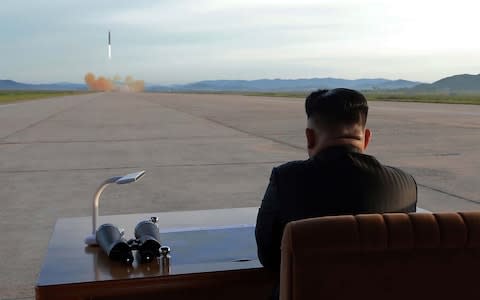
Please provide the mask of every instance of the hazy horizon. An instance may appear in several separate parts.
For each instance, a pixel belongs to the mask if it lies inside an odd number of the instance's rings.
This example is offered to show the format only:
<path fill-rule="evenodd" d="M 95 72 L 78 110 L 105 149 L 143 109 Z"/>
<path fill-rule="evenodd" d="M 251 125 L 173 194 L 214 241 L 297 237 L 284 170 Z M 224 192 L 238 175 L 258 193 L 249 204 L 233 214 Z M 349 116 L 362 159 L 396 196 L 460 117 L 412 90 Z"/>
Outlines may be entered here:
<path fill-rule="evenodd" d="M 177 1 L 169 0 L 158 3 L 151 1 L 97 1 L 88 0 L 77 3 L 55 0 L 21 1 L 3 0 L 0 15 L 0 25 L 3 29 L 0 50 L 0 78 L 30 83 L 67 82 L 81 83 L 86 72 L 113 77 L 117 74 L 123 76 L 130 75 L 151 84 L 180 84 L 204 80 L 233 80 L 320 78 L 328 77 L 348 79 L 371 78 L 402 79 L 429 83 L 451 75 L 480 73 L 480 42 L 476 37 L 476 15 L 480 4 L 465 0 L 437 2 L 433 1 L 420 1 L 384 2 L 376 0 L 358 2 L 353 0 L 331 1 L 302 0 L 298 1 L 206 0 L 201 2 L 191 0 Z M 107 59 L 107 32 L 112 31 L 112 60 Z"/>
<path fill-rule="evenodd" d="M 331 77 L 325 76 L 327 77 L 321 77 L 299 78 L 265 78 L 243 79 L 202 79 L 194 81 L 178 83 L 178 82 L 171 83 L 153 82 L 144 82 L 148 85 L 163 85 L 167 86 L 174 85 L 179 85 L 193 83 L 203 81 L 215 81 L 230 80 L 234 81 L 238 80 L 241 81 L 246 80 L 244 81 L 267 80 L 291 80 L 314 79 L 322 79 L 326 78 L 337 79 L 353 80 L 372 79 L 385 79 L 394 81 L 395 80 L 411 80 L 403 78 L 395 78 L 397 79 L 379 77 L 359 78 L 347 78 Z M 53 84 L 57 83 L 62 84 L 60 83 L 73 84 L 85 84 L 85 80 L 75 81 L 41 81 L 29 82 L 16 80 L 15 78 L 0 78 L 0 80 L 12 80 L 20 83 L 33 84 Z M 428 82 L 424 81 L 420 83 L 432 83 Z M 99 76 L 103 76 L 101 73 Z M 451 74 L 454 75 L 459 75 L 457 74 Z"/>

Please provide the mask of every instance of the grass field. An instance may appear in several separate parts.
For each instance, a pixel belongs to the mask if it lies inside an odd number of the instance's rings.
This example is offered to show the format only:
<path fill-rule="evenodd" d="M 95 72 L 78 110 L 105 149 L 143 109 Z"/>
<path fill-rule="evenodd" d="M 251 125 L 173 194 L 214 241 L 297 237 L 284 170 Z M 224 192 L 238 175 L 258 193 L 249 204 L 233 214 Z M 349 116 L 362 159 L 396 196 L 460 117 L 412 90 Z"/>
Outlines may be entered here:
<path fill-rule="evenodd" d="M 439 103 L 462 104 L 471 104 L 480 105 L 480 94 L 462 94 L 430 93 L 393 92 L 385 91 L 365 91 L 363 93 L 369 101 L 385 101 L 408 102 Z M 87 93 L 87 91 L 0 91 L 0 104 L 12 103 L 22 101 L 72 95 Z M 308 93 L 288 92 L 256 92 L 248 93 L 222 92 L 221 94 L 241 94 L 249 96 L 291 97 L 298 98 L 305 98 Z"/>
<path fill-rule="evenodd" d="M 365 91 L 363 93 L 369 101 L 385 101 L 408 102 L 438 103 L 463 104 L 471 104 L 480 105 L 480 94 L 462 94 L 430 93 L 393 92 L 383 91 Z M 274 92 L 270 93 L 246 93 L 243 95 L 256 96 L 290 97 L 306 98 L 307 93 L 277 93 Z"/>
<path fill-rule="evenodd" d="M 86 91 L 0 91 L 0 104 L 4 104 L 17 102 L 22 101 L 32 100 L 44 98 L 58 97 L 61 96 L 75 95 L 79 94 L 86 93 Z"/>
<path fill-rule="evenodd" d="M 436 103 L 466 104 L 473 104 L 480 105 L 480 94 L 459 94 L 451 93 L 453 94 L 439 93 L 412 93 L 390 92 L 366 92 L 365 94 L 368 100 L 393 101 L 415 102 Z"/>

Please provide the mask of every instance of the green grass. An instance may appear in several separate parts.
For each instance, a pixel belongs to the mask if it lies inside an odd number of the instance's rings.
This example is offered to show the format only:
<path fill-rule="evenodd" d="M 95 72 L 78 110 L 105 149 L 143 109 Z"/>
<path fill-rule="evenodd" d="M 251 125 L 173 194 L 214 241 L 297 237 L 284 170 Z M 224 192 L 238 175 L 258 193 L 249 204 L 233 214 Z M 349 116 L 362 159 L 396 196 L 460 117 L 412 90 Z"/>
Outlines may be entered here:
<path fill-rule="evenodd" d="M 439 103 L 458 104 L 471 104 L 480 105 L 480 94 L 473 94 L 467 93 L 463 94 L 431 93 L 423 93 L 401 92 L 377 91 L 365 91 L 363 93 L 369 101 L 382 101 L 405 102 Z M 285 97 L 301 98 L 305 98 L 309 93 L 285 93 L 269 92 L 267 93 L 245 93 L 242 95 L 253 96 Z"/>
<path fill-rule="evenodd" d="M 365 91 L 364 94 L 369 101 L 382 101 L 405 102 L 441 103 L 460 104 L 471 104 L 480 105 L 480 94 L 473 94 L 467 93 L 461 94 L 449 93 L 419 93 L 391 91 Z M 12 103 L 21 101 L 25 101 L 45 98 L 49 98 L 62 96 L 75 95 L 87 93 L 87 91 L 0 91 L 0 104 Z M 299 98 L 305 98 L 308 93 L 290 92 L 266 92 L 238 93 L 222 92 L 221 94 L 240 94 L 250 96 L 286 97 Z"/>
<path fill-rule="evenodd" d="M 58 97 L 62 96 L 75 95 L 86 93 L 86 91 L 0 91 L 0 104 L 4 104 L 32 100 L 46 98 Z"/>
<path fill-rule="evenodd" d="M 437 103 L 460 104 L 471 104 L 480 105 L 480 94 L 475 94 L 467 93 L 459 94 L 453 93 L 449 94 L 445 93 L 432 93 L 390 92 L 366 92 L 364 93 L 368 100 L 390 101 L 409 102 Z"/>

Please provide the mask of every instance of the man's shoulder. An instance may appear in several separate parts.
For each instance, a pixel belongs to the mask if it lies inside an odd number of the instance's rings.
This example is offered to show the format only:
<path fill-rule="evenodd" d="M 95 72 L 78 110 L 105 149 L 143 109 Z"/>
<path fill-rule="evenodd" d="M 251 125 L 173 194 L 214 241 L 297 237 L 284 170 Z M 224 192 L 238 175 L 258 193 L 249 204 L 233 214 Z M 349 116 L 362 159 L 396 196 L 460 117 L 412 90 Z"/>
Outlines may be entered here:
<path fill-rule="evenodd" d="M 377 169 L 387 175 L 403 177 L 412 177 L 411 175 L 399 168 L 388 165 L 381 163 L 375 156 L 359 153 L 355 153 L 355 163 L 358 165 L 363 167 L 367 169 Z"/>
<path fill-rule="evenodd" d="M 403 178 L 403 179 L 416 184 L 414 177 L 410 174 L 403 170 L 399 168 L 387 165 L 382 165 L 388 173 L 390 176 L 398 178 Z"/>
<path fill-rule="evenodd" d="M 400 179 L 407 182 L 416 184 L 413 176 L 403 170 L 393 166 L 385 165 L 379 161 L 374 156 L 361 153 L 351 153 L 347 156 L 334 162 L 321 162 L 319 163 L 312 159 L 290 161 L 275 167 L 274 166 L 273 172 L 275 176 L 286 177 L 308 175 L 312 171 L 322 170 L 327 171 L 340 168 L 348 172 L 352 172 L 355 170 L 367 176 L 369 174 L 375 177 L 381 177 L 388 178 L 393 181 Z"/>
<path fill-rule="evenodd" d="M 413 176 L 405 171 L 397 167 L 386 165 L 378 161 L 374 156 L 364 154 L 360 154 L 356 156 L 361 162 L 361 169 L 366 173 L 370 173 L 375 177 L 379 179 L 386 184 L 397 185 L 401 187 L 407 188 L 415 186 L 416 188 L 416 182 Z"/>
<path fill-rule="evenodd" d="M 275 167 L 274 168 L 274 172 L 277 174 L 289 174 L 289 173 L 301 171 L 307 168 L 309 164 L 310 160 L 297 160 L 293 161 L 290 161 Z"/>
<path fill-rule="evenodd" d="M 288 186 L 292 188 L 297 187 L 304 186 L 312 178 L 318 177 L 320 175 L 319 170 L 314 167 L 311 159 L 307 159 L 305 160 L 298 160 L 287 162 L 273 168 L 272 175 L 278 184 L 284 186 Z"/>

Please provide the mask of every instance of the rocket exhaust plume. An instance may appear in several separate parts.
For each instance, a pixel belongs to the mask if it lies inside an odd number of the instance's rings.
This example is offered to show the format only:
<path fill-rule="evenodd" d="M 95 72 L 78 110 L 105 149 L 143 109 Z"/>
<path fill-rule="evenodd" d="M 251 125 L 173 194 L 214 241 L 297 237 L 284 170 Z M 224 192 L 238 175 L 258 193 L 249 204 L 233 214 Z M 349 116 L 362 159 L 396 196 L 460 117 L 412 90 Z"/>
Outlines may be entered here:
<path fill-rule="evenodd" d="M 89 90 L 96 91 L 113 91 L 136 92 L 142 92 L 144 89 L 144 80 L 136 80 L 131 76 L 126 76 L 124 80 L 118 75 L 114 76 L 113 80 L 102 76 L 97 77 L 92 73 L 87 73 L 84 78 Z"/>
<path fill-rule="evenodd" d="M 108 59 L 111 60 L 111 34 L 109 30 L 108 33 Z"/>
<path fill-rule="evenodd" d="M 97 79 L 93 73 L 87 73 L 84 78 L 89 90 L 98 91 L 109 91 L 113 90 L 114 86 L 111 80 L 108 79 L 100 75 Z"/>

